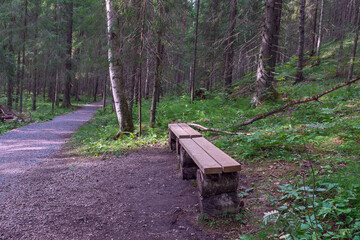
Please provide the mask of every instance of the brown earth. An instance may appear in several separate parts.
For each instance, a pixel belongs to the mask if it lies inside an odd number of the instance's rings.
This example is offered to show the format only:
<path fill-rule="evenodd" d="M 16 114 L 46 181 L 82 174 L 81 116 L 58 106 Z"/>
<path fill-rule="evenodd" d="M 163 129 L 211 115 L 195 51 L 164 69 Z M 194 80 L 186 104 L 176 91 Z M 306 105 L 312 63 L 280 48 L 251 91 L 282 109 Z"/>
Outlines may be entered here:
<path fill-rule="evenodd" d="M 63 154 L 64 150 L 57 152 L 52 159 L 41 162 L 16 177 L 0 190 L 0 239 L 222 239 L 222 235 L 211 232 L 206 232 L 197 227 L 198 205 L 197 191 L 192 182 L 182 180 L 178 169 L 176 155 L 164 149 L 146 149 L 118 158 L 89 158 L 79 157 Z"/>

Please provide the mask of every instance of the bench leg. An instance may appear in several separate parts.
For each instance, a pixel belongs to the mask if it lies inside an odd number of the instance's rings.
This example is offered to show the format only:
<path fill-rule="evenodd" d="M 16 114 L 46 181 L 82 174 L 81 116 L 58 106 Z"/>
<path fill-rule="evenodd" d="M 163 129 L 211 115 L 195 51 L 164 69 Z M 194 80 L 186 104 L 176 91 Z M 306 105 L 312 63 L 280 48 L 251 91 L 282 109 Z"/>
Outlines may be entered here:
<path fill-rule="evenodd" d="M 192 159 L 187 153 L 184 148 L 183 149 L 180 145 L 180 167 L 182 178 L 187 180 L 196 178 L 196 173 L 198 168 L 194 161 Z"/>
<path fill-rule="evenodd" d="M 168 142 L 170 150 L 172 151 L 176 150 L 176 138 L 175 134 L 172 133 L 170 129 L 169 131 L 169 137 Z"/>
<path fill-rule="evenodd" d="M 179 138 L 176 138 L 175 142 L 176 140 L 175 146 L 177 155 L 180 156 L 180 150 L 181 146 L 179 142 Z"/>
<path fill-rule="evenodd" d="M 241 207 L 243 206 L 243 202 L 240 202 L 237 195 L 238 177 L 238 172 L 231 173 L 227 173 L 206 175 L 199 170 L 197 172 L 197 184 L 199 189 L 200 207 L 200 211 L 208 214 L 213 216 L 225 214 L 230 213 L 238 213 Z"/>

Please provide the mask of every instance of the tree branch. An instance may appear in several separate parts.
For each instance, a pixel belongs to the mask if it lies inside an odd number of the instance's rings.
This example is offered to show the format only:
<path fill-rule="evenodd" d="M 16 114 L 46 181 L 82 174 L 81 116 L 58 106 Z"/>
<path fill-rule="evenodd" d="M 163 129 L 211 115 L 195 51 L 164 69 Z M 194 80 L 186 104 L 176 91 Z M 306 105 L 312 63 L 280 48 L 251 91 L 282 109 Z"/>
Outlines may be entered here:
<path fill-rule="evenodd" d="M 189 125 L 199 129 L 203 131 L 208 131 L 212 132 L 223 133 L 231 135 L 251 135 L 253 134 L 248 134 L 241 132 L 232 132 L 219 130 L 211 128 L 208 128 L 198 124 L 190 123 L 186 123 Z"/>
<path fill-rule="evenodd" d="M 338 89 L 356 82 L 356 81 L 360 80 L 360 75 L 358 75 L 358 76 L 350 81 L 336 85 L 336 86 L 323 92 L 318 94 L 311 97 L 301 99 L 297 100 L 293 100 L 287 103 L 279 108 L 259 115 L 254 118 L 235 125 L 236 127 L 245 126 L 250 124 L 256 121 L 263 119 L 267 117 L 283 111 L 289 107 L 291 106 L 300 104 L 312 101 L 319 101 L 318 99 L 323 96 Z"/>

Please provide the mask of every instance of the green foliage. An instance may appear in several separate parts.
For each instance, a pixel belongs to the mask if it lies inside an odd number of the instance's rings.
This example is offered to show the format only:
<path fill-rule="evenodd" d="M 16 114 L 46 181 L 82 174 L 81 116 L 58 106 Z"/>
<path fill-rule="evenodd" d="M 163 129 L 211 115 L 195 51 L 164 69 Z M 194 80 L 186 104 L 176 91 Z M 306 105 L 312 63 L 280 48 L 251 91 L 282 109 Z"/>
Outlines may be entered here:
<path fill-rule="evenodd" d="M 137 137 L 138 133 L 136 132 L 124 135 L 119 139 L 114 140 L 112 137 L 116 135 L 119 129 L 117 118 L 115 113 L 111 111 L 111 104 L 108 104 L 104 113 L 101 108 L 98 110 L 98 114 L 87 124 L 81 127 L 79 131 L 74 135 L 73 140 L 74 146 L 76 147 L 77 151 L 83 154 L 96 156 L 101 155 L 113 154 L 114 155 L 119 156 L 132 149 L 138 149 L 136 148 L 151 146 L 155 144 L 159 145 L 164 145 L 167 141 L 167 135 L 165 131 L 155 128 L 155 129 L 147 127 L 143 128 L 143 133 L 141 137 Z"/>
<path fill-rule="evenodd" d="M 358 182 L 360 175 L 360 166 L 358 161 L 351 164 L 347 167 L 336 173 L 320 179 L 316 184 L 315 189 L 303 183 L 299 183 L 300 187 L 288 184 L 279 186 L 279 191 L 282 195 L 279 200 L 280 207 L 276 210 L 264 213 L 264 225 L 271 226 L 267 228 L 273 237 L 279 237 L 280 232 L 289 239 L 320 239 L 358 239 L 360 236 L 360 185 Z"/>

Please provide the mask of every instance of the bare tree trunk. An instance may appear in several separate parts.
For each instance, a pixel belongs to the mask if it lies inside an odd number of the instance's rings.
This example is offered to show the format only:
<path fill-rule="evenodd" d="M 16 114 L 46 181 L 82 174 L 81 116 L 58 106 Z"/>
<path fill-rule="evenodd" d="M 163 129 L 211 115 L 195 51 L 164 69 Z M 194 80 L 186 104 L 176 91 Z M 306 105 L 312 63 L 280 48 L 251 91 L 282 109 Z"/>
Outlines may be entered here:
<path fill-rule="evenodd" d="M 234 52 L 234 40 L 235 42 L 234 31 L 236 22 L 237 6 L 237 0 L 231 0 L 230 17 L 230 21 L 228 30 L 228 34 L 226 43 L 225 58 L 225 62 L 224 79 L 225 87 L 226 89 L 230 88 L 232 84 L 232 80 Z"/>
<path fill-rule="evenodd" d="M 301 0 L 300 3 L 300 12 L 299 31 L 299 35 L 298 54 L 298 59 L 296 72 L 296 76 L 295 83 L 298 83 L 303 81 L 303 67 L 304 51 L 305 27 L 305 0 Z"/>
<path fill-rule="evenodd" d="M 191 94 L 191 102 L 192 104 L 194 100 L 195 82 L 196 67 L 197 53 L 197 49 L 198 31 L 198 22 L 199 16 L 200 0 L 197 0 L 196 14 L 195 25 L 195 33 L 194 50 L 193 63 L 193 67 L 191 77 L 192 75 L 191 82 L 190 92 Z"/>
<path fill-rule="evenodd" d="M 314 4 L 315 6 L 314 5 L 313 21 L 312 36 L 311 49 L 310 56 L 314 56 L 315 55 L 316 39 L 317 22 L 318 10 L 319 0 L 316 0 Z"/>
<path fill-rule="evenodd" d="M 281 19 L 282 10 L 282 6 L 283 0 L 278 0 L 275 4 L 274 14 L 275 14 L 274 18 L 276 23 L 274 29 L 274 33 L 272 43 L 271 53 L 271 57 L 269 60 L 269 64 L 270 70 L 274 73 L 277 62 L 279 47 L 279 42 Z"/>
<path fill-rule="evenodd" d="M 125 94 L 124 83 L 122 73 L 121 52 L 118 43 L 118 37 L 114 30 L 114 26 L 116 22 L 116 15 L 114 11 L 111 6 L 111 0 L 106 0 L 107 29 L 108 45 L 108 51 L 109 71 L 115 108 L 119 124 L 119 131 L 116 137 L 120 136 L 122 132 L 133 132 L 134 128 L 131 115 L 128 106 Z"/>
<path fill-rule="evenodd" d="M 184 43 L 186 26 L 187 12 L 187 6 L 186 6 L 188 1 L 186 0 L 184 2 L 184 8 L 182 22 L 182 28 L 181 43 L 179 56 L 178 63 L 178 70 L 177 68 L 175 79 L 176 77 L 176 87 L 177 91 L 179 89 L 179 85 L 184 82 L 185 75 L 184 74 L 184 68 L 183 64 L 184 52 L 183 47 Z"/>
<path fill-rule="evenodd" d="M 8 70 L 7 77 L 7 106 L 10 111 L 12 109 L 13 95 L 12 97 L 13 91 L 13 84 L 15 69 L 14 67 L 10 67 L 12 68 Z M 13 41 L 13 31 L 14 30 L 10 29 L 9 44 L 9 50 L 12 56 L 13 54 L 14 56 Z"/>
<path fill-rule="evenodd" d="M 34 66 L 34 73 L 33 85 L 33 89 L 32 110 L 35 111 L 36 109 L 37 92 L 38 72 L 37 63 L 38 65 L 38 48 L 39 47 L 35 46 L 34 55 L 34 62 L 33 60 Z M 36 13 L 35 18 L 35 25 L 36 23 L 35 29 L 35 33 L 34 37 L 35 41 L 37 41 L 38 33 L 38 25 L 37 27 L 38 21 L 38 13 Z M 40 6 L 36 6 L 36 9 L 40 8 L 38 7 Z M 38 11 L 37 9 L 36 11 Z"/>
<path fill-rule="evenodd" d="M 103 94 L 102 98 L 103 96 L 102 103 L 102 108 L 104 113 L 105 111 L 106 102 L 107 86 L 107 80 L 108 76 L 106 72 L 103 84 L 103 92 L 102 96 Z"/>
<path fill-rule="evenodd" d="M 21 70 L 20 66 L 21 62 L 21 51 L 18 52 L 17 63 L 17 68 L 16 72 L 17 70 L 16 79 L 16 93 L 15 104 L 17 110 L 18 108 L 19 99 L 20 89 L 20 84 L 21 78 L 20 80 L 21 74 Z"/>
<path fill-rule="evenodd" d="M 28 0 L 25 0 L 24 5 L 25 5 L 24 16 L 24 23 L 23 25 L 24 27 L 22 39 L 23 44 L 22 49 L 22 60 L 21 75 L 20 86 L 19 84 L 20 92 L 20 100 L 19 98 L 20 103 L 19 108 L 19 112 L 22 113 L 23 103 L 23 86 L 25 74 L 25 53 L 27 30 L 27 24 L 28 6 Z"/>
<path fill-rule="evenodd" d="M 154 126 L 156 119 L 156 113 L 157 103 L 159 99 L 161 83 L 162 69 L 163 54 L 164 48 L 162 41 L 162 29 L 161 29 L 159 30 L 158 31 L 158 42 L 157 46 L 156 63 L 156 70 L 155 74 L 153 90 L 152 103 L 150 115 L 150 127 L 154 127 Z"/>
<path fill-rule="evenodd" d="M 320 14 L 319 25 L 318 29 L 319 29 L 317 45 L 316 51 L 317 59 L 317 64 L 321 63 L 320 62 L 320 51 L 322 36 L 323 21 L 324 9 L 324 0 L 321 0 L 321 7 Z"/>
<path fill-rule="evenodd" d="M 358 14 L 358 20 L 355 32 L 354 42 L 353 45 L 352 54 L 350 62 L 349 71 L 348 69 L 348 74 L 347 78 L 348 82 L 352 79 L 354 66 L 355 56 L 356 58 L 357 47 L 359 35 L 360 25 L 360 14 Z M 360 7 L 359 10 L 360 12 Z M 348 89 L 349 91 L 349 86 Z"/>
<path fill-rule="evenodd" d="M 72 84 L 72 46 L 73 24 L 73 0 L 70 0 L 66 5 L 66 10 L 68 15 L 67 19 L 67 23 L 66 50 L 66 55 L 65 70 L 66 68 L 65 77 L 64 94 L 62 106 L 66 108 L 71 107 L 71 100 L 70 95 Z"/>
<path fill-rule="evenodd" d="M 281 27 L 277 26 L 280 22 L 277 17 L 276 10 L 277 7 L 282 7 L 281 0 L 267 0 L 265 8 L 265 19 L 263 29 L 262 38 L 258 63 L 256 79 L 256 85 L 254 94 L 252 100 L 252 105 L 256 106 L 261 105 L 263 101 L 270 99 L 275 99 L 278 94 L 272 84 L 273 78 L 273 72 L 271 68 L 271 59 L 277 56 L 271 56 L 274 54 L 273 49 L 274 38 L 277 31 L 276 29 Z"/>
<path fill-rule="evenodd" d="M 144 37 L 145 21 L 146 1 L 144 1 L 142 8 L 139 1 L 139 7 L 141 23 L 140 38 L 140 43 L 138 52 L 139 58 L 140 59 L 137 71 L 138 85 L 138 112 L 139 134 L 138 132 L 139 136 L 140 137 L 142 133 L 142 61 L 144 42 Z"/>
<path fill-rule="evenodd" d="M 147 55 L 146 64 L 146 69 L 145 82 L 144 97 L 146 99 L 148 98 L 149 94 L 149 83 L 150 67 L 150 59 Z"/>
<path fill-rule="evenodd" d="M 94 93 L 93 97 L 95 97 L 93 99 L 95 103 L 97 100 L 98 87 L 99 83 L 99 76 L 96 76 L 95 85 L 94 89 Z"/>

